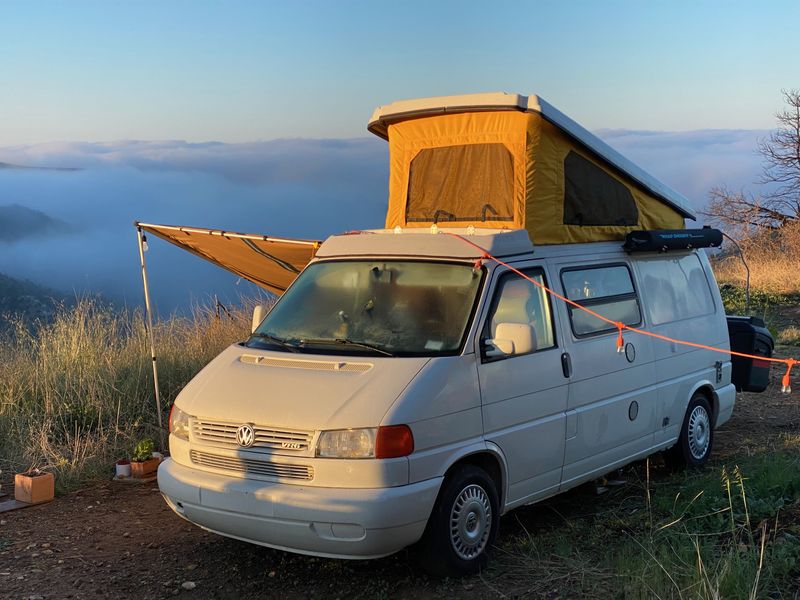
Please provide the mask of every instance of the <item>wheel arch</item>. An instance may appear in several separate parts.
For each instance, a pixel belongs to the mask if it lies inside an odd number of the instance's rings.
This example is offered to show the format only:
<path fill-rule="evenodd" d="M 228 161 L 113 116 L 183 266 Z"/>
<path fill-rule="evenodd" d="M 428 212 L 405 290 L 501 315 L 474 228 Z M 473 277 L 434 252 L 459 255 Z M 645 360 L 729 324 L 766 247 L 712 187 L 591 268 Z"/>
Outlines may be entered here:
<path fill-rule="evenodd" d="M 484 447 L 472 448 L 451 462 L 447 467 L 444 474 L 445 478 L 457 468 L 462 465 L 469 464 L 480 468 L 486 472 L 495 484 L 499 502 L 499 506 L 502 514 L 504 510 L 507 494 L 507 464 L 501 449 L 493 443 L 486 443 Z"/>
<path fill-rule="evenodd" d="M 719 410 L 719 398 L 713 385 L 708 381 L 700 381 L 692 389 L 687 400 L 687 407 L 692 398 L 696 393 L 700 393 L 704 395 L 710 404 L 712 412 L 711 418 L 715 428 Z"/>

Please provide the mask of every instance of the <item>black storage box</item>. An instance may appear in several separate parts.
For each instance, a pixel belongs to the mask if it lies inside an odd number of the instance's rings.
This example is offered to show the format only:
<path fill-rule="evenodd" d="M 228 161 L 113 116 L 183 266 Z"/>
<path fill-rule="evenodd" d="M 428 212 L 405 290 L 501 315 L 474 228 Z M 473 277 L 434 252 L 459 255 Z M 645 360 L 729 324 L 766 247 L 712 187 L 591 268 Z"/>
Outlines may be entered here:
<path fill-rule="evenodd" d="M 722 245 L 723 236 L 720 230 L 705 227 L 701 229 L 662 230 L 638 230 L 629 232 L 626 236 L 623 248 L 626 252 L 666 252 L 670 250 L 688 250 L 698 248 L 718 248 Z"/>
<path fill-rule="evenodd" d="M 774 341 L 772 335 L 765 326 L 764 321 L 756 317 L 727 316 L 727 321 L 731 350 L 738 352 L 771 358 L 774 348 Z M 769 384 L 770 361 L 765 361 L 732 355 L 732 381 L 738 391 L 763 392 Z"/>

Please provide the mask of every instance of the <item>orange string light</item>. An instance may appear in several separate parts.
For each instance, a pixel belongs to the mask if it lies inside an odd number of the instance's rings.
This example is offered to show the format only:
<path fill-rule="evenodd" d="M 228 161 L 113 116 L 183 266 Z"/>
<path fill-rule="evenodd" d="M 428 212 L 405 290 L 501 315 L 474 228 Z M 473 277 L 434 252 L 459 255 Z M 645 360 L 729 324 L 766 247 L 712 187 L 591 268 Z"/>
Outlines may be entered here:
<path fill-rule="evenodd" d="M 782 378 L 782 393 L 791 393 L 791 380 L 790 378 L 792 367 L 798 362 L 791 358 L 786 360 L 787 368 L 785 373 Z"/>

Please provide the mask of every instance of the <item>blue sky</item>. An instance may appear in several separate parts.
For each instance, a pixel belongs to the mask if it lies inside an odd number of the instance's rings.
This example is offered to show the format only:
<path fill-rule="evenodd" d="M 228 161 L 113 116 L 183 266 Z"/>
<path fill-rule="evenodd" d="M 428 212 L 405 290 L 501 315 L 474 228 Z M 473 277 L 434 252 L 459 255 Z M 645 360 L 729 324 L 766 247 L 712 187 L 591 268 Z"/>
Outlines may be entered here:
<path fill-rule="evenodd" d="M 762 165 L 755 148 L 775 124 L 774 113 L 782 107 L 781 88 L 799 87 L 795 28 L 800 21 L 800 2 L 622 1 L 529 2 L 481 1 L 328 2 L 160 1 L 0 0 L 0 162 L 29 166 L 78 167 L 79 171 L 0 169 L 0 207 L 42 214 L 43 230 L 0 241 L 0 272 L 76 293 L 100 291 L 124 303 L 139 303 L 141 292 L 132 221 L 172 223 L 316 239 L 350 229 L 382 226 L 386 207 L 388 160 L 386 143 L 366 133 L 366 124 L 375 106 L 404 98 L 492 91 L 538 93 L 701 208 L 714 185 L 753 191 Z M 233 301 L 245 290 L 238 278 L 156 240 L 150 254 L 153 291 L 161 312 L 180 310 L 212 294 Z"/>
<path fill-rule="evenodd" d="M 402 98 L 496 90 L 539 94 L 589 128 L 664 130 L 771 128 L 781 103 L 780 89 L 798 86 L 796 31 L 800 18 L 800 2 L 664 1 L 487 2 L 483 1 L 371 2 L 209 2 L 11 1 L 0 1 L 0 146 L 67 140 L 167 139 L 241 141 L 290 137 L 334 138 L 361 137 L 374 106 Z"/>

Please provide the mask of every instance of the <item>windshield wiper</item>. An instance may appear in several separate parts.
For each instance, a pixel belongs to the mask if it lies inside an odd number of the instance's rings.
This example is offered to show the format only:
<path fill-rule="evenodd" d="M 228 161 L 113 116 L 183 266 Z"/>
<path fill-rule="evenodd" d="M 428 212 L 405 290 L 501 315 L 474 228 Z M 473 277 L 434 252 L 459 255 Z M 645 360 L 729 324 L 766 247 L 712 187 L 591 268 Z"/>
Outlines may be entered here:
<path fill-rule="evenodd" d="M 296 345 L 289 342 L 289 341 L 267 333 L 258 332 L 254 332 L 251 334 L 251 338 L 253 337 L 266 340 L 272 343 L 276 344 L 289 350 L 296 353 L 299 351 Z"/>
<path fill-rule="evenodd" d="M 363 342 L 354 341 L 349 339 L 343 338 L 329 339 L 331 338 L 307 338 L 305 339 L 300 339 L 298 343 L 299 345 L 303 346 L 307 344 L 318 345 L 345 345 L 367 349 L 388 356 L 394 356 L 394 354 L 378 346 Z"/>

